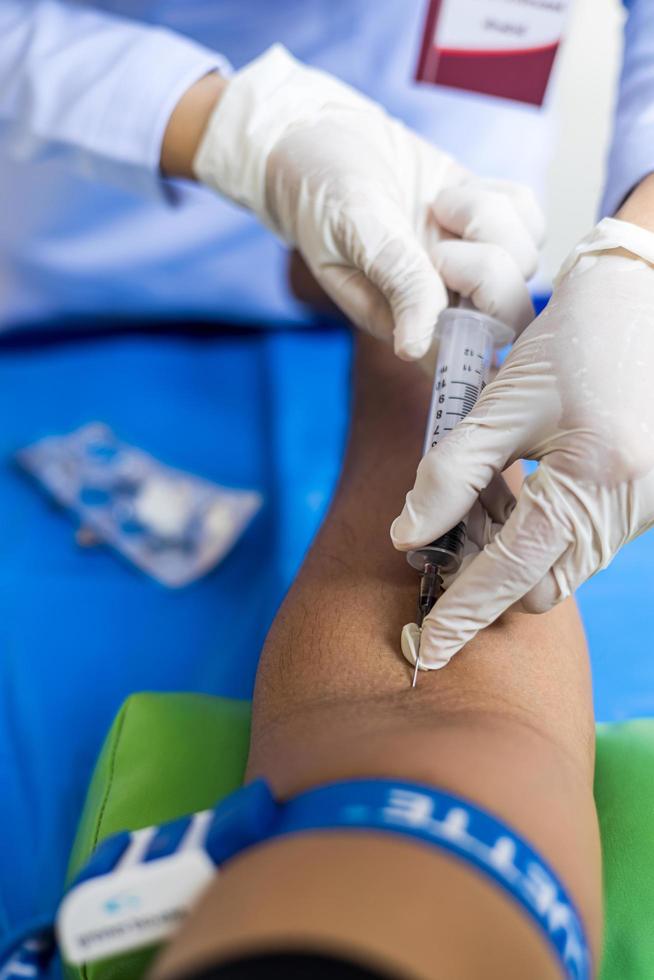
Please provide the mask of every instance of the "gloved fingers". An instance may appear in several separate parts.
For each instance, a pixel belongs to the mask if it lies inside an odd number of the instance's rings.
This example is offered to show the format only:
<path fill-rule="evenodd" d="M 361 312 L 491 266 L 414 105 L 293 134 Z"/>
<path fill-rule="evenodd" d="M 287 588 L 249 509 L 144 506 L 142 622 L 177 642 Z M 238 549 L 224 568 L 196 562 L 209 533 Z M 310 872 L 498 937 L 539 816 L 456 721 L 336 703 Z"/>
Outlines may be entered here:
<path fill-rule="evenodd" d="M 500 525 L 505 523 L 516 506 L 516 499 L 502 475 L 498 473 L 491 481 L 488 486 L 479 492 L 481 502 L 493 521 Z"/>
<path fill-rule="evenodd" d="M 482 491 L 479 498 L 465 518 L 466 532 L 461 566 L 457 571 L 443 576 L 446 589 L 486 545 L 490 543 L 506 522 L 516 505 L 516 500 L 501 474 L 494 478 L 486 489 Z"/>
<path fill-rule="evenodd" d="M 447 187 L 438 194 L 432 206 L 434 216 L 441 227 L 464 240 L 500 245 L 513 258 L 523 278 L 527 279 L 535 272 L 538 261 L 538 246 L 529 228 L 516 208 L 514 200 L 505 193 L 486 186 L 483 181 L 476 180 L 452 187 Z"/>
<path fill-rule="evenodd" d="M 507 465 L 521 455 L 521 447 L 528 442 L 531 429 L 538 421 L 521 406 L 524 396 L 518 383 L 506 387 L 499 378 L 487 387 L 471 412 L 434 448 L 424 455 L 418 466 L 414 487 L 408 492 L 403 510 L 392 524 L 391 537 L 395 548 L 405 551 L 425 545 L 455 526 L 470 510 L 480 494 Z M 503 504 L 508 509 L 512 508 L 510 498 L 505 494 Z"/>
<path fill-rule="evenodd" d="M 395 119 L 396 124 L 402 127 L 404 138 L 402 145 L 407 155 L 404 166 L 400 162 L 400 172 L 405 173 L 415 172 L 415 180 L 407 182 L 407 190 L 411 195 L 414 203 L 418 202 L 419 206 L 429 207 L 443 188 L 462 184 L 476 178 L 470 171 L 448 154 Z"/>
<path fill-rule="evenodd" d="M 457 570 L 449 573 L 442 573 L 444 588 L 449 589 L 455 580 L 462 575 L 470 564 L 479 554 L 494 538 L 504 525 L 493 521 L 481 502 L 477 501 L 465 519 L 466 527 L 466 533 L 461 558 L 461 564 Z"/>
<path fill-rule="evenodd" d="M 510 326 L 519 334 L 534 319 L 534 311 L 529 292 L 522 272 L 511 254 L 500 245 L 454 239 L 434 243 L 429 249 L 431 260 L 449 289 L 471 300 L 477 308 Z"/>
<path fill-rule="evenodd" d="M 566 549 L 539 582 L 520 599 L 517 608 L 524 613 L 544 613 L 575 593 L 577 589 L 601 567 L 600 551 L 590 543 L 593 539 L 597 540 L 598 536 L 593 530 L 590 519 L 578 500 L 569 501 L 568 507 L 572 515 L 571 524 L 575 529 L 574 538 L 569 543 Z"/>
<path fill-rule="evenodd" d="M 516 604 L 516 609 L 525 613 L 534 614 L 539 614 L 549 610 L 569 596 L 571 592 L 565 576 L 561 576 L 561 570 L 560 563 L 556 563 L 533 588 L 528 591 Z"/>
<path fill-rule="evenodd" d="M 545 239 L 546 226 L 545 215 L 532 189 L 523 183 L 506 179 L 492 178 L 481 178 L 480 183 L 490 190 L 505 194 L 512 202 L 515 209 L 523 221 L 537 247 L 541 247 Z"/>
<path fill-rule="evenodd" d="M 341 256 L 355 268 L 360 270 L 385 299 L 390 310 L 393 324 L 392 330 L 395 353 L 404 360 L 417 360 L 423 357 L 430 348 L 438 315 L 448 302 L 447 290 L 440 276 L 434 269 L 427 254 L 401 214 L 396 212 L 385 199 L 376 203 L 372 197 L 368 207 L 351 208 L 339 216 L 334 225 L 334 234 Z"/>
<path fill-rule="evenodd" d="M 354 325 L 377 338 L 388 342 L 392 339 L 394 326 L 393 317 L 388 303 L 382 294 L 367 278 L 363 272 L 350 266 L 334 264 L 323 267 L 314 273 L 316 279 L 328 295 Z"/>
<path fill-rule="evenodd" d="M 501 474 L 494 478 L 486 489 L 481 492 L 480 497 L 475 503 L 465 519 L 466 530 L 461 565 L 457 571 L 443 575 L 444 587 L 448 588 L 485 546 L 489 544 L 507 521 L 516 504 L 516 500 Z"/>
<path fill-rule="evenodd" d="M 463 553 L 463 557 L 478 554 L 494 537 L 501 525 L 494 521 L 479 499 L 474 505 L 465 519 L 466 532 Z"/>
<path fill-rule="evenodd" d="M 482 629 L 494 622 L 500 615 L 512 607 L 546 575 L 568 544 L 565 530 L 557 522 L 535 474 L 525 482 L 515 508 L 509 519 L 480 553 L 456 578 L 423 623 L 420 645 L 420 660 L 425 669 L 438 669 L 446 665 L 456 653 Z"/>

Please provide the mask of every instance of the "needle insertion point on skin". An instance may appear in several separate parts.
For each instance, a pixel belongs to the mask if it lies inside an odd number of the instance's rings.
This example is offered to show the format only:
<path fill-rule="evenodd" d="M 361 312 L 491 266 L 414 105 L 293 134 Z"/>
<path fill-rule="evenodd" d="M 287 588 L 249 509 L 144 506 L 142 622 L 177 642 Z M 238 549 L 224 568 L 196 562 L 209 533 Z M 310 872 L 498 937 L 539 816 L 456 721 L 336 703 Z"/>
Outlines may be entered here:
<path fill-rule="evenodd" d="M 406 660 L 414 666 L 414 670 L 412 682 L 412 687 L 416 687 L 418 672 L 420 665 L 419 651 L 420 645 L 421 628 L 415 623 L 410 623 L 403 626 L 401 637 L 401 646 L 402 652 Z"/>

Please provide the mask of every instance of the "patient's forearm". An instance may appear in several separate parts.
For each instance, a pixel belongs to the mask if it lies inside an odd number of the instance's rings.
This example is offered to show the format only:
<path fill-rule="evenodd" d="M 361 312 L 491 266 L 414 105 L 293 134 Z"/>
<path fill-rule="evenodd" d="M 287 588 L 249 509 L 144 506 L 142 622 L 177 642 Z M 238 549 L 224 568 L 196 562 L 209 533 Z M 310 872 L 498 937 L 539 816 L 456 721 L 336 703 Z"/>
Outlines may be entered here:
<path fill-rule="evenodd" d="M 326 520 L 267 638 L 257 677 L 256 725 L 265 725 L 273 715 L 286 717 L 289 705 L 308 705 L 314 700 L 337 699 L 408 691 L 409 667 L 399 654 L 399 629 L 415 615 L 417 580 L 404 559 L 390 544 L 389 527 L 414 476 L 423 436 L 428 385 L 416 370 L 396 362 L 384 347 L 364 337 L 359 342 L 365 353 L 358 356 L 354 369 L 354 400 L 350 438 L 339 487 Z"/>
<path fill-rule="evenodd" d="M 351 713 L 364 725 L 374 709 L 367 702 L 392 698 L 396 711 L 383 710 L 383 719 L 369 722 L 371 728 L 404 725 L 409 711 L 413 726 L 423 716 L 430 725 L 449 712 L 471 709 L 478 718 L 483 711 L 520 721 L 528 729 L 550 739 L 591 779 L 594 739 L 589 672 L 584 637 L 574 604 L 569 602 L 546 616 L 509 615 L 487 630 L 444 670 L 420 675 L 417 690 L 409 689 L 410 669 L 399 653 L 400 627 L 415 616 L 417 576 L 390 543 L 388 529 L 413 479 L 421 445 L 430 385 L 414 367 L 395 360 L 384 348 L 364 337 L 360 339 L 354 382 L 353 426 L 339 489 L 326 520 L 267 638 L 257 677 L 251 767 L 274 766 L 272 746 L 276 726 L 298 725 L 298 710 L 308 717 L 320 704 Z M 284 784 L 291 778 L 287 759 L 278 777 Z M 368 704 L 363 716 L 355 706 L 359 698 Z"/>

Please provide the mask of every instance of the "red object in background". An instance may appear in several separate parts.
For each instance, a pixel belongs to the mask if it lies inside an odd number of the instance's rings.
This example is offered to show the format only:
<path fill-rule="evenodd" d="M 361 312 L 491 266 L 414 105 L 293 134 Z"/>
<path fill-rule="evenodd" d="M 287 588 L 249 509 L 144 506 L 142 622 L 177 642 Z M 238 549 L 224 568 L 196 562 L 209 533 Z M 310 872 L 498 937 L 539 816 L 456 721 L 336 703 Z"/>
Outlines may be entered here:
<path fill-rule="evenodd" d="M 457 47 L 439 44 L 438 31 L 438 19 L 445 0 L 430 0 L 416 75 L 416 80 L 518 101 L 538 106 L 542 105 L 559 43 L 558 41 L 537 46 L 496 49 L 491 48 Z"/>

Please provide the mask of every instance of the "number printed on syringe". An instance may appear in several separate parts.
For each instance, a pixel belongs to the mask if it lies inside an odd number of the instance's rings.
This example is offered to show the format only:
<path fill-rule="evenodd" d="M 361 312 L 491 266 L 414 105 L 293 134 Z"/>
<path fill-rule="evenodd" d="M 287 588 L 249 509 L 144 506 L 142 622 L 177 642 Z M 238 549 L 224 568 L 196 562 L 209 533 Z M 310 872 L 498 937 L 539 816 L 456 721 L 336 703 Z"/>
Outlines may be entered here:
<path fill-rule="evenodd" d="M 434 427 L 432 432 L 431 447 L 436 446 L 441 436 L 452 430 L 457 423 L 468 414 L 477 400 L 484 386 L 483 375 L 484 354 L 467 346 L 463 352 L 465 359 L 460 367 L 461 378 L 448 377 L 450 365 L 444 364 L 438 367 L 438 379 L 436 383 L 437 399 L 437 406 L 434 416 Z M 448 393 L 448 385 L 452 391 Z"/>

